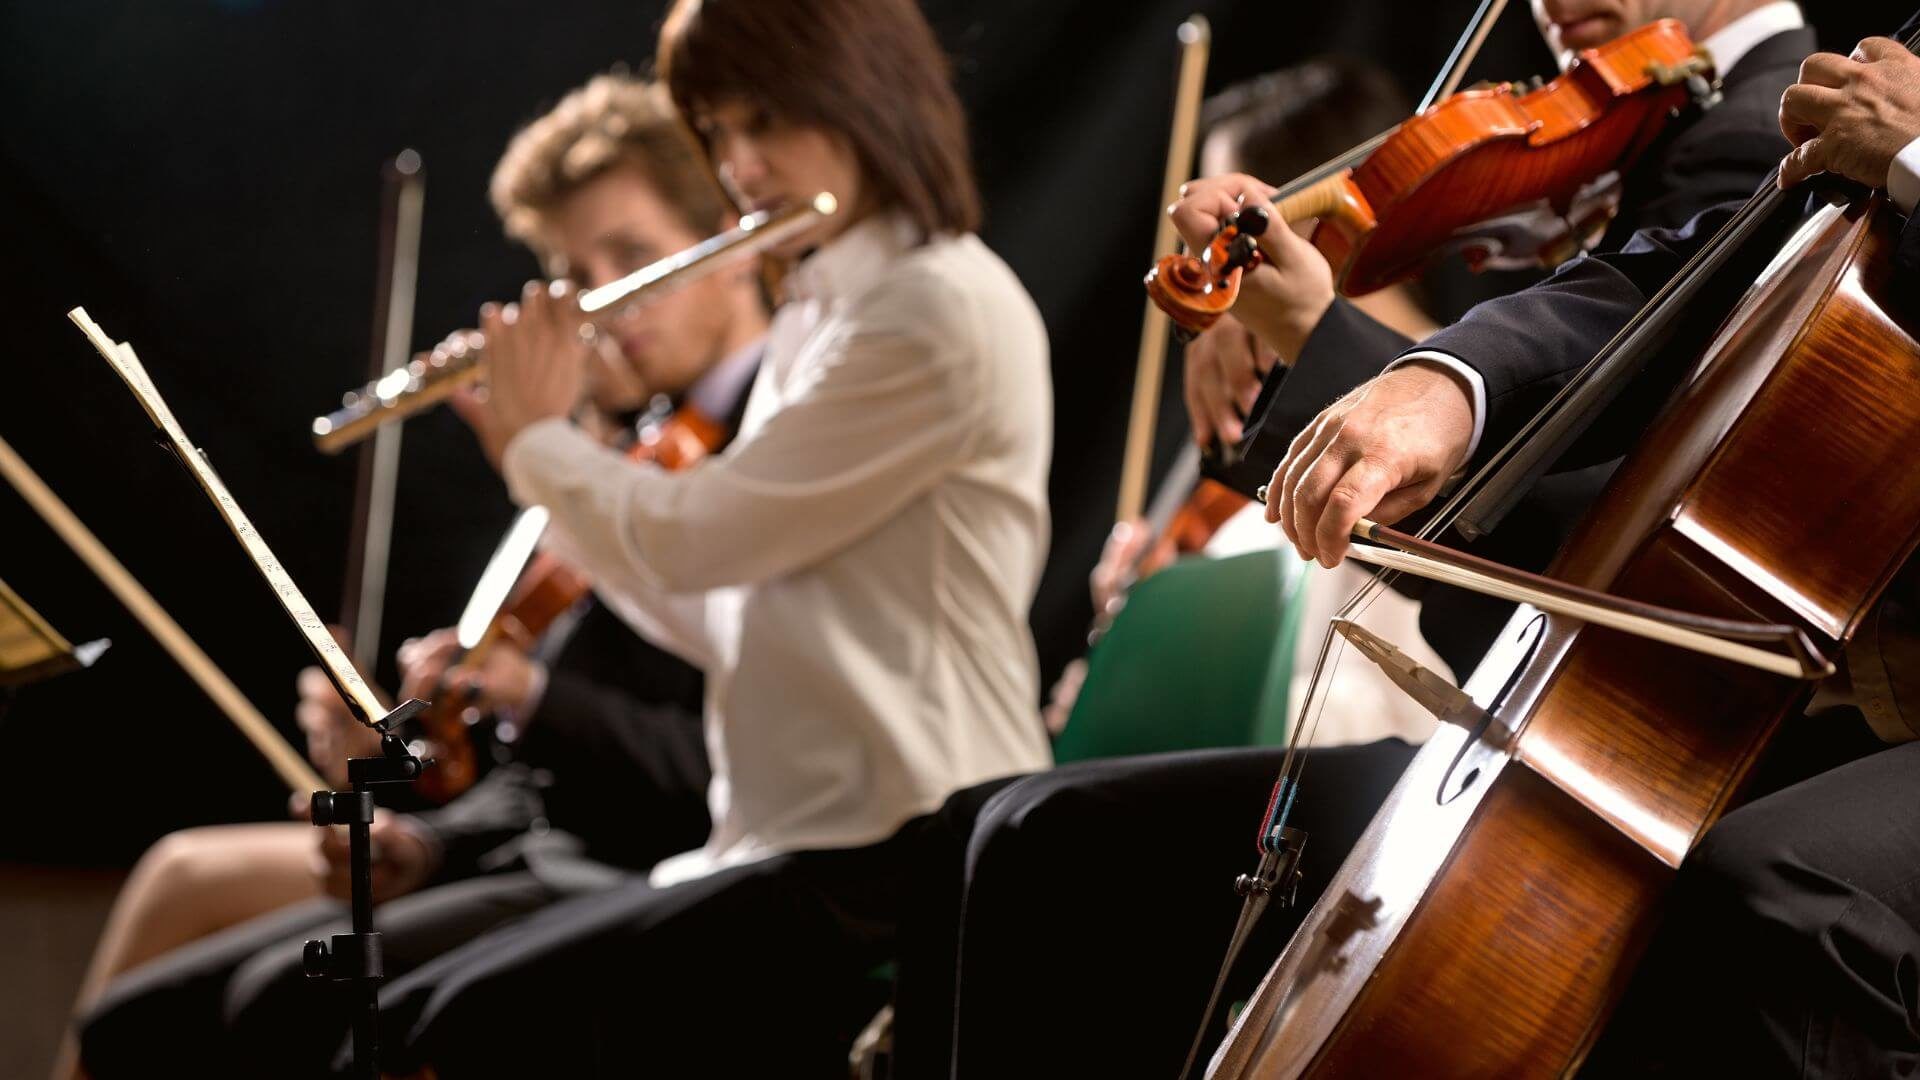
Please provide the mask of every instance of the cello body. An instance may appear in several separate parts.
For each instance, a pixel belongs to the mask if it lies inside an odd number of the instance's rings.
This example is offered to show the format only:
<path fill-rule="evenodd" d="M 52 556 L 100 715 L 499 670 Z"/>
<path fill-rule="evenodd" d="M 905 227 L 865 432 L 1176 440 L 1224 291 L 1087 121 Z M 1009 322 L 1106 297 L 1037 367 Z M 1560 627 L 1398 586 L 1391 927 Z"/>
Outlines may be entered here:
<path fill-rule="evenodd" d="M 1658 920 L 1664 896 L 1684 855 L 1741 796 L 1744 782 L 1781 721 L 1804 707 L 1811 685 L 1522 609 L 1466 689 L 1519 734 L 1500 749 L 1445 726 L 1421 752 L 1213 1057 L 1209 1077 L 1532 1077 L 1570 1074 L 1595 1042 Z M 1889 285 L 1898 220 L 1879 197 L 1821 211 L 1802 226 L 1732 313 L 1556 560 L 1552 577 L 1689 612 L 1800 626 L 1830 656 L 1840 650 L 1920 540 L 1920 486 L 1910 465 L 1920 454 L 1920 318 L 1899 307 Z"/>

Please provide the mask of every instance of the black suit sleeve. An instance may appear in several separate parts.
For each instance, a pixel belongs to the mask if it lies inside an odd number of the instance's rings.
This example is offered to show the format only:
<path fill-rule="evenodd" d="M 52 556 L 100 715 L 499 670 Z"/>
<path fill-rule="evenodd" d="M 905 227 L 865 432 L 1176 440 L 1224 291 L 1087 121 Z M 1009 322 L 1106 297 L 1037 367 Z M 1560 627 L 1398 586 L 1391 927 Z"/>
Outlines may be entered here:
<path fill-rule="evenodd" d="M 1453 355 L 1479 373 L 1484 381 L 1487 410 L 1482 437 L 1471 466 L 1479 464 L 1508 442 L 1544 405 L 1636 315 L 1650 297 L 1741 207 L 1729 202 L 1699 215 L 1679 231 L 1650 230 L 1636 234 L 1619 253 L 1579 258 L 1536 287 L 1477 305 L 1461 321 L 1430 336 L 1419 348 Z M 1594 462 L 1623 453 L 1633 433 L 1596 427 L 1589 445 Z"/>
<path fill-rule="evenodd" d="M 553 826 L 579 836 L 594 859 L 619 865 L 646 866 L 662 858 L 700 845 L 710 829 L 706 791 L 711 775 L 699 712 L 679 703 L 646 701 L 625 690 L 562 668 L 551 671 L 547 688 L 518 745 L 517 756 L 525 762 L 551 772 L 554 781 L 544 790 L 544 803 Z"/>
<path fill-rule="evenodd" d="M 534 766 L 551 770 L 567 784 L 632 794 L 638 784 L 655 793 L 690 793 L 702 799 L 710 776 L 698 714 L 675 703 L 646 702 L 619 687 L 598 682 L 564 669 L 552 670 L 544 694 L 518 745 L 518 757 Z"/>
<path fill-rule="evenodd" d="M 434 883 L 463 879 L 479 873 L 485 856 L 525 832 L 545 814 L 539 783 L 531 770 L 516 763 L 493 768 L 468 791 L 441 807 L 415 813 L 411 819 L 437 841 L 442 853 L 441 864 L 433 876 Z"/>
<path fill-rule="evenodd" d="M 1748 198 L 1790 147 L 1778 130 L 1777 111 L 1781 91 L 1792 82 L 1801 58 L 1816 46 L 1811 30 L 1782 32 L 1755 47 L 1727 77 L 1724 99 L 1717 106 L 1672 127 L 1624 178 L 1619 214 L 1596 251 L 1621 251 L 1635 234 L 1650 229 L 1680 229 L 1693 217 L 1719 204 Z M 1383 370 L 1412 343 L 1338 300 L 1291 370 L 1275 369 L 1248 420 L 1248 435 L 1237 449 L 1239 460 L 1232 466 L 1209 462 L 1209 475 L 1250 496 L 1266 482 L 1298 432 L 1336 398 Z M 1647 274 L 1677 267 L 1675 260 L 1628 258 L 1625 284 L 1641 286 L 1642 298 L 1663 280 Z"/>
<path fill-rule="evenodd" d="M 1269 481 L 1294 437 L 1325 408 L 1384 369 L 1386 363 L 1413 343 L 1409 339 L 1374 319 L 1344 298 L 1337 298 L 1302 346 L 1301 354 L 1291 367 L 1277 365 L 1268 375 L 1248 418 L 1247 433 L 1230 465 L 1209 454 L 1202 468 L 1207 475 L 1251 498 Z"/>

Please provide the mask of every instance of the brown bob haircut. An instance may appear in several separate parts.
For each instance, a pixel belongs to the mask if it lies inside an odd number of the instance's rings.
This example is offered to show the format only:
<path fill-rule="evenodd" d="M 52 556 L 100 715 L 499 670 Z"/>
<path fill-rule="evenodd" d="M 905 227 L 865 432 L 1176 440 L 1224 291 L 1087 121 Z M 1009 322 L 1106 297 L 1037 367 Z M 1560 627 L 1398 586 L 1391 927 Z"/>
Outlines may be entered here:
<path fill-rule="evenodd" d="M 655 64 L 676 105 L 689 120 L 707 108 L 739 100 L 763 109 L 778 122 L 833 131 L 848 139 L 878 203 L 903 209 L 926 234 L 975 231 L 980 217 L 979 198 L 971 168 L 965 115 L 951 84 L 949 65 L 915 0 L 677 0 L 664 21 Z"/>
<path fill-rule="evenodd" d="M 732 210 L 697 145 L 686 130 L 663 86 L 619 72 L 599 75 L 564 97 L 557 105 L 516 134 L 496 166 L 490 184 L 490 198 L 510 237 L 531 244 L 542 217 L 587 183 L 621 164 L 638 168 L 687 226 L 699 236 L 722 231 L 731 220 Z"/>

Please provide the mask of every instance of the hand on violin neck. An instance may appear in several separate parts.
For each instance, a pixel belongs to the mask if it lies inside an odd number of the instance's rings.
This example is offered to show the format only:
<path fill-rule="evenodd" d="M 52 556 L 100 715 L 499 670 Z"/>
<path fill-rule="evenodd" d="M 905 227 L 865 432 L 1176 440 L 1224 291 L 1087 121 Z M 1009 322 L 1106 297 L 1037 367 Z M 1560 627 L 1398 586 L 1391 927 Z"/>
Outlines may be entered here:
<path fill-rule="evenodd" d="M 1257 237 L 1264 264 L 1244 276 L 1233 314 L 1285 363 L 1291 363 L 1335 297 L 1332 270 L 1320 252 L 1280 216 L 1270 201 L 1278 189 L 1246 174 L 1230 174 L 1191 181 L 1182 187 L 1181 197 L 1167 211 L 1190 251 L 1202 251 L 1230 215 L 1249 206 L 1265 209 L 1273 223 Z"/>
<path fill-rule="evenodd" d="M 1325 410 L 1297 436 L 1268 488 L 1267 520 L 1279 523 L 1301 557 L 1334 567 L 1346 556 L 1354 526 L 1364 517 L 1389 525 L 1429 503 L 1466 459 L 1473 432 L 1472 394 L 1459 376 L 1438 365 L 1417 361 L 1393 368 L 1351 392 Z"/>
<path fill-rule="evenodd" d="M 487 386 L 485 404 L 491 436 L 503 450 L 524 429 L 545 419 L 569 416 L 584 395 L 592 345 L 581 332 L 586 321 L 577 304 L 577 289 L 565 280 L 548 284 L 536 281 L 527 283 L 518 302 L 505 305 L 489 304 L 481 309 L 481 328 L 486 340 Z"/>
<path fill-rule="evenodd" d="M 1135 566 L 1153 538 L 1146 521 L 1142 517 L 1116 523 L 1110 533 L 1098 562 L 1090 574 L 1089 585 L 1094 607 L 1097 612 L 1112 614 L 1116 603 L 1133 581 Z"/>
<path fill-rule="evenodd" d="M 379 735 L 356 719 L 324 671 L 317 666 L 301 669 L 296 678 L 297 700 L 295 710 L 296 722 L 305 739 L 307 757 L 331 786 L 340 790 L 348 785 L 347 762 L 352 757 L 378 756 Z M 294 794 L 295 816 L 304 818 L 310 793 L 302 791 Z"/>
<path fill-rule="evenodd" d="M 1183 393 L 1190 417 L 1193 438 L 1204 449 L 1217 444 L 1234 445 L 1244 437 L 1244 420 L 1258 395 L 1265 376 L 1278 361 L 1276 354 L 1230 314 L 1188 343 L 1183 354 Z"/>
<path fill-rule="evenodd" d="M 396 657 L 402 674 L 402 699 L 417 698 L 431 702 L 456 687 L 469 695 L 475 707 L 525 709 L 545 682 L 545 668 L 508 640 L 497 640 L 463 659 L 455 628 L 443 628 L 403 643 Z"/>
<path fill-rule="evenodd" d="M 1043 722 L 1049 734 L 1057 737 L 1064 731 L 1084 684 L 1089 665 L 1085 658 L 1076 658 L 1068 663 L 1051 689 L 1048 703 L 1043 707 L 1042 716 Z"/>
<path fill-rule="evenodd" d="M 1849 57 L 1817 52 L 1803 63 L 1799 81 L 1784 92 L 1779 112 L 1782 131 L 1796 147 L 1781 164 L 1780 184 L 1787 188 L 1819 172 L 1831 172 L 1874 188 L 1887 189 L 1895 157 L 1920 135 L 1920 58 L 1890 38 L 1870 38 L 1862 41 Z"/>

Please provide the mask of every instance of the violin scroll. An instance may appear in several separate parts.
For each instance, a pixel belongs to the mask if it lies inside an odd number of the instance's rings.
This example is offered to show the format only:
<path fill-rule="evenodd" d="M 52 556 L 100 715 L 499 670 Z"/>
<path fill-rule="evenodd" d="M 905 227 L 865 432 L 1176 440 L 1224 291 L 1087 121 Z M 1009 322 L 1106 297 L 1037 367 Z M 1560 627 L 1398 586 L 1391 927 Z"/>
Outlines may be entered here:
<path fill-rule="evenodd" d="M 1271 223 L 1265 208 L 1249 207 L 1228 216 L 1200 255 L 1173 254 L 1162 257 L 1144 279 L 1151 299 L 1169 316 L 1182 340 L 1188 340 L 1211 327 L 1236 302 L 1243 272 L 1258 267 L 1262 259 L 1257 240 Z"/>

